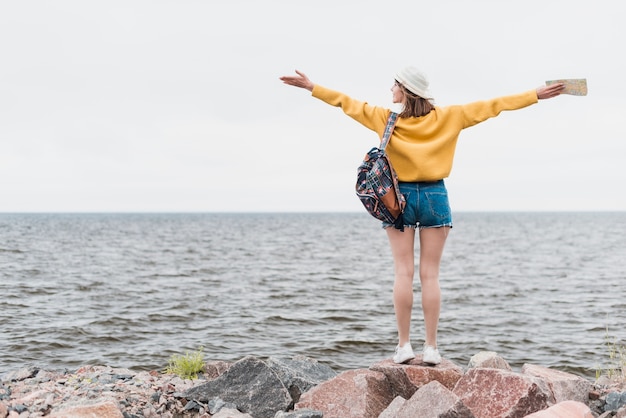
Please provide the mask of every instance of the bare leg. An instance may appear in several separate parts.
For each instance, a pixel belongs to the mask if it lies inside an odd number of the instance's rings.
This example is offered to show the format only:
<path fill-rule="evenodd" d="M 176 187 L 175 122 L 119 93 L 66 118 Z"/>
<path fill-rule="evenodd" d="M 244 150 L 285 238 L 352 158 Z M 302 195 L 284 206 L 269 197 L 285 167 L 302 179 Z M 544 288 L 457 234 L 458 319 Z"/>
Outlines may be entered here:
<path fill-rule="evenodd" d="M 437 333 L 441 303 L 441 294 L 439 284 L 439 275 L 440 263 L 446 239 L 450 229 L 449 227 L 441 227 L 437 228 L 427 228 L 421 229 L 419 233 L 420 241 L 420 253 L 419 270 L 422 292 L 422 304 L 425 326 L 425 344 L 437 348 Z"/>
<path fill-rule="evenodd" d="M 402 232 L 392 227 L 386 228 L 390 244 L 394 261 L 395 278 L 393 292 L 393 298 L 397 324 L 399 341 L 399 345 L 402 346 L 410 340 L 410 325 L 413 302 L 413 281 L 415 265 L 414 264 L 414 251 L 415 229 L 411 228 L 407 228 Z"/>

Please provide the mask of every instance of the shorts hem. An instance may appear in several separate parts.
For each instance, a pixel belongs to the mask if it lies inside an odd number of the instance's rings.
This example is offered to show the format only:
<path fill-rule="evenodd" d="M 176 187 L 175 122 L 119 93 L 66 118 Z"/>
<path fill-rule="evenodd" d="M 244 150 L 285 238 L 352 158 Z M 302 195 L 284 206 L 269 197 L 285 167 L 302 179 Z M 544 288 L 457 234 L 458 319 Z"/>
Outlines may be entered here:
<path fill-rule="evenodd" d="M 387 229 L 394 226 L 393 224 L 383 223 L 382 226 L 383 229 Z M 408 228 L 415 229 L 418 227 L 415 225 L 404 225 L 404 228 Z"/>
<path fill-rule="evenodd" d="M 428 226 L 418 226 L 421 231 L 423 229 L 436 228 L 448 227 L 452 228 L 453 226 L 454 225 L 450 222 L 451 223 L 446 223 L 438 225 Z"/>
<path fill-rule="evenodd" d="M 424 229 L 437 228 L 448 227 L 452 228 L 454 224 L 450 223 L 446 223 L 442 224 L 429 226 L 413 225 L 404 225 L 404 228 L 418 229 L 420 230 Z M 383 230 L 394 226 L 393 224 L 383 223 L 382 226 Z"/>

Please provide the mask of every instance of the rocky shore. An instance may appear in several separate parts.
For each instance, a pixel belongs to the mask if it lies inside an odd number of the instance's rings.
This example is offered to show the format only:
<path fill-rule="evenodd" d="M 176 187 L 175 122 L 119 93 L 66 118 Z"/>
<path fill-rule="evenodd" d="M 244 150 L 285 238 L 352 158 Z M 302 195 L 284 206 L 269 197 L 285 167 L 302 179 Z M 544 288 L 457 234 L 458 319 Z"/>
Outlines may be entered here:
<path fill-rule="evenodd" d="M 0 375 L 0 418 L 31 418 L 40 417 L 63 418 L 151 418 L 155 417 L 242 418 L 379 418 L 429 417 L 450 418 L 534 418 L 565 417 L 569 418 L 612 417 L 626 418 L 626 385 L 623 378 L 612 380 L 602 378 L 594 383 L 578 376 L 536 365 L 525 364 L 519 372 L 513 371 L 505 360 L 493 352 L 482 352 L 475 355 L 465 369 L 447 360 L 434 367 L 423 364 L 420 355 L 406 365 L 396 365 L 389 358 L 364 369 L 351 370 L 339 373 L 313 359 L 305 357 L 263 359 L 251 356 L 232 363 L 209 361 L 199 379 L 184 380 L 174 375 L 160 372 L 134 371 L 103 366 L 84 366 L 74 371 L 48 371 L 30 367 Z"/>

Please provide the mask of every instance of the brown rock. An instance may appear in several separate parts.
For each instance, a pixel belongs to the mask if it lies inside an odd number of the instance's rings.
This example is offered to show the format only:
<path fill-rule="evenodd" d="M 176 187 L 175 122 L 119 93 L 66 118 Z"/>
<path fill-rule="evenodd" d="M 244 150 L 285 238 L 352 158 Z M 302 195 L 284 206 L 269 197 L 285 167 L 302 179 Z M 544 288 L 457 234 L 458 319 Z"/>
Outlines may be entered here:
<path fill-rule="evenodd" d="M 600 391 L 596 390 L 597 389 L 593 389 L 589 392 L 588 396 L 591 401 L 600 399 L 601 395 Z"/>
<path fill-rule="evenodd" d="M 587 404 L 589 400 L 589 393 L 592 388 L 592 383 L 578 376 L 568 373 L 540 366 L 529 364 L 524 364 L 521 370 L 522 374 L 536 377 L 545 381 L 548 385 L 554 396 L 556 403 L 571 400 Z"/>
<path fill-rule="evenodd" d="M 0 402 L 0 418 L 2 418 L 6 417 L 8 413 L 8 409 L 6 404 L 2 402 Z"/>
<path fill-rule="evenodd" d="M 507 370 L 512 370 L 508 362 L 494 352 L 490 351 L 482 351 L 472 356 L 468 365 L 468 368 L 493 368 Z"/>
<path fill-rule="evenodd" d="M 325 418 L 377 418 L 386 407 L 390 404 L 394 397 L 391 387 L 384 374 L 376 371 L 361 369 L 346 371 L 331 379 L 318 385 L 302 395 L 295 407 L 296 410 L 305 408 L 322 411 Z"/>
<path fill-rule="evenodd" d="M 394 391 L 394 396 L 401 396 L 406 399 L 411 398 L 416 391 L 425 384 L 435 380 L 439 382 L 452 391 L 458 381 L 463 375 L 463 370 L 457 365 L 450 361 L 445 359 L 437 366 L 426 366 L 421 360 L 419 354 L 416 358 L 405 364 L 396 364 L 390 359 L 371 365 L 370 370 L 381 372 L 387 377 Z"/>
<path fill-rule="evenodd" d="M 594 416 L 588 406 L 583 403 L 575 401 L 563 401 L 544 410 L 536 412 L 526 416 L 525 418 L 591 418 Z"/>
<path fill-rule="evenodd" d="M 398 412 L 395 418 L 412 418 L 416 417 L 425 418 L 439 418 L 443 417 L 466 418 L 475 418 L 473 414 L 468 407 L 464 405 L 460 398 L 442 384 L 437 381 L 433 381 L 419 388 L 415 393 L 402 407 Z"/>
<path fill-rule="evenodd" d="M 116 403 L 111 401 L 104 402 L 88 405 L 73 406 L 65 408 L 61 410 L 53 412 L 50 416 L 50 418 L 123 418 L 123 415 Z"/>
<path fill-rule="evenodd" d="M 223 361 L 211 361 L 206 363 L 204 368 L 205 372 L 204 375 L 207 380 L 211 380 L 215 379 L 221 375 L 231 367 L 232 363 Z"/>
<path fill-rule="evenodd" d="M 453 391 L 472 412 L 476 417 L 485 418 L 522 418 L 531 413 L 545 409 L 554 403 L 554 399 L 546 383 L 540 379 L 500 369 L 476 368 L 469 370 L 458 382 Z"/>

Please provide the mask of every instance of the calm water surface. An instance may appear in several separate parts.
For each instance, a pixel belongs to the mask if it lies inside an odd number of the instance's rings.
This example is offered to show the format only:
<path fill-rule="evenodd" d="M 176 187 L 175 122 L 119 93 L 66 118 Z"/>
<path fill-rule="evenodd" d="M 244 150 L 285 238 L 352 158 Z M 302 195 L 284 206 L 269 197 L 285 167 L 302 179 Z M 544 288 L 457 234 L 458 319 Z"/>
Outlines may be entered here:
<path fill-rule="evenodd" d="M 365 213 L 349 214 L 0 214 L 0 373 L 30 365 L 53 369 L 74 368 L 87 364 L 103 364 L 134 369 L 164 369 L 170 356 L 203 348 L 206 359 L 237 360 L 246 355 L 271 356 L 307 355 L 340 370 L 365 367 L 392 355 L 396 334 L 391 295 L 393 268 L 385 232 Z M 442 355 L 464 367 L 479 350 L 497 351 L 516 369 L 529 362 L 594 378 L 596 368 L 608 365 L 607 335 L 626 345 L 626 213 L 458 213 L 442 261 L 441 282 L 443 298 L 439 340 Z M 423 342 L 421 307 L 416 293 L 412 337 L 415 347 Z"/>

